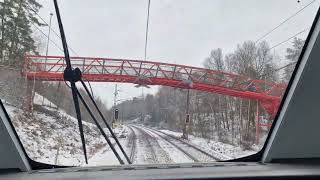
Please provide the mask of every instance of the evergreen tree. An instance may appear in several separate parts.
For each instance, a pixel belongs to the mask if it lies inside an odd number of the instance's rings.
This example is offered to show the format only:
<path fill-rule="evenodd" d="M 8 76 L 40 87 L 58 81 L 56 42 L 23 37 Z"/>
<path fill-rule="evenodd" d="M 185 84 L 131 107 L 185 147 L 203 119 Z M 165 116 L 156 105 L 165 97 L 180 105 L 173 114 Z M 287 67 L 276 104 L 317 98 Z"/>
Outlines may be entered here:
<path fill-rule="evenodd" d="M 32 36 L 32 30 L 31 25 L 43 26 L 44 24 L 40 23 L 36 17 L 36 14 L 42 6 L 35 0 L 5 0 L 0 2 L 1 14 L 0 34 L 1 39 L 0 50 L 0 63 L 3 64 L 15 67 L 22 67 L 24 54 L 26 53 L 37 54 L 35 42 Z"/>

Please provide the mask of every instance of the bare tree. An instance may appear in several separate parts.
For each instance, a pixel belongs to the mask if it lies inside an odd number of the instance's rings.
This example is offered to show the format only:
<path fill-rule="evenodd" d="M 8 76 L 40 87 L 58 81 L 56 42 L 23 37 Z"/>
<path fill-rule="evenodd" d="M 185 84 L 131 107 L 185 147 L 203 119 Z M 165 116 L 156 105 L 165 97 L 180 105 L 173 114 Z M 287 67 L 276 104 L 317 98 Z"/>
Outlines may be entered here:
<path fill-rule="evenodd" d="M 305 43 L 305 40 L 297 38 L 294 38 L 294 40 L 292 44 L 292 48 L 287 48 L 286 53 L 287 53 L 286 58 L 293 64 L 288 66 L 285 69 L 285 74 L 284 81 L 287 82 L 289 81 L 293 72 L 295 65 L 294 63 L 297 62 L 298 59 L 301 53 L 303 47 Z"/>

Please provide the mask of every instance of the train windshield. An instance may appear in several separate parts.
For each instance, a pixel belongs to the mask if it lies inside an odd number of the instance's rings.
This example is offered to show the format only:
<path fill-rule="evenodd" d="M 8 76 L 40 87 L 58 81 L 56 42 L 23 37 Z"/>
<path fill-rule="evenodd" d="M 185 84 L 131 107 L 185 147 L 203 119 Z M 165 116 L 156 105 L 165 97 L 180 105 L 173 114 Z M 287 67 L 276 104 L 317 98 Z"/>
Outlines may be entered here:
<path fill-rule="evenodd" d="M 252 0 L 232 1 L 220 0 L 216 1 L 206 0 L 173 1 L 142 0 L 130 1 L 102 0 L 86 1 L 72 0 L 55 2 L 42 0 L 22 1 L 7 0 L 0 2 L 0 38 L 0 99 L 18 135 L 27 155 L 32 161 L 59 166 L 90 166 L 136 164 L 140 165 L 161 164 L 206 163 L 236 159 L 256 154 L 262 149 L 275 121 L 296 66 L 303 51 L 319 7 L 319 1 L 311 0 L 256 1 Z M 59 24 L 56 6 L 60 12 L 61 22 Z"/>

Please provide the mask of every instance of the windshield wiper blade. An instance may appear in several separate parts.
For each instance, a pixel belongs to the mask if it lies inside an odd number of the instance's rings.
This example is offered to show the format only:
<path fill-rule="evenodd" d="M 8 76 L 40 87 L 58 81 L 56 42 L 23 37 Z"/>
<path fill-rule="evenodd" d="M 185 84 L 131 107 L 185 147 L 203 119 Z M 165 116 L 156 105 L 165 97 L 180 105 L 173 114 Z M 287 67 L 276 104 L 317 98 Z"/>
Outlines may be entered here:
<path fill-rule="evenodd" d="M 81 139 L 84 154 L 85 158 L 86 164 L 88 164 L 86 149 L 85 141 L 81 116 L 80 108 L 78 100 L 78 96 L 94 121 L 99 130 L 106 140 L 120 163 L 120 164 L 124 164 L 123 160 L 121 158 L 117 152 L 109 139 L 98 122 L 90 109 L 79 92 L 75 84 L 77 81 L 81 81 L 82 84 L 86 90 L 96 108 L 97 109 L 113 137 L 117 143 L 122 152 L 126 158 L 129 164 L 131 164 L 131 163 L 127 155 L 124 151 L 116 136 L 114 134 L 110 127 L 107 123 L 96 103 L 85 84 L 82 80 L 81 77 L 81 72 L 79 68 L 72 69 L 68 48 L 61 19 L 61 18 L 58 6 L 57 0 L 54 0 L 55 9 L 57 16 L 58 23 L 61 36 L 62 43 L 64 51 L 65 58 L 66 64 L 66 68 L 64 71 L 64 80 L 70 82 L 75 108 L 77 118 L 78 122 Z"/>
<path fill-rule="evenodd" d="M 130 159 L 124 150 L 122 146 L 118 140 L 118 139 L 115 135 L 110 126 L 107 122 L 105 118 L 95 102 L 93 97 L 90 93 L 86 85 L 82 79 L 80 81 L 85 89 L 85 90 L 90 98 L 95 107 L 103 121 L 106 126 L 114 139 L 119 147 L 121 151 L 125 157 L 128 163 L 131 164 L 133 163 L 130 160 Z"/>
<path fill-rule="evenodd" d="M 115 149 L 111 142 L 103 130 L 99 123 L 96 119 L 91 110 L 80 93 L 77 89 L 77 93 L 80 99 L 87 110 L 92 118 L 94 122 L 106 140 L 108 144 L 111 148 L 113 152 L 121 164 L 124 164 L 123 160 L 120 157 L 118 153 Z"/>
<path fill-rule="evenodd" d="M 64 79 L 70 82 L 73 99 L 76 113 L 81 138 L 82 146 L 85 158 L 85 161 L 87 165 L 88 163 L 86 149 L 85 141 L 81 116 L 80 108 L 77 95 L 75 83 L 80 77 L 81 79 L 81 71 L 80 74 L 76 74 L 76 70 L 73 70 L 71 64 L 66 40 L 63 27 L 59 10 L 57 2 L 57 0 L 54 0 L 54 4 L 58 23 L 62 42 L 62 44 L 64 52 L 66 64 L 66 68 L 64 72 Z"/>

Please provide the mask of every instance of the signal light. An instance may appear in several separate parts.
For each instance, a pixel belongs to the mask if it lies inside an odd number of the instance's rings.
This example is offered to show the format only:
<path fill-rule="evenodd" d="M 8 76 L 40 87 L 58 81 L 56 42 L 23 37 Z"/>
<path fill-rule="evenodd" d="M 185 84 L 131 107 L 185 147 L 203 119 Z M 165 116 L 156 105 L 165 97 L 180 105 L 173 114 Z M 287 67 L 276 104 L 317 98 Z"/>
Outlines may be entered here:
<path fill-rule="evenodd" d="M 190 114 L 186 114 L 186 116 L 185 123 L 188 124 L 190 123 Z"/>
<path fill-rule="evenodd" d="M 114 114 L 115 120 L 118 120 L 119 112 L 118 108 L 117 110 L 116 108 Z"/>

